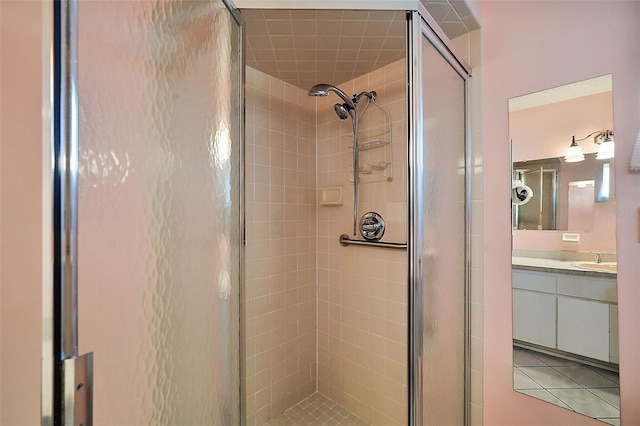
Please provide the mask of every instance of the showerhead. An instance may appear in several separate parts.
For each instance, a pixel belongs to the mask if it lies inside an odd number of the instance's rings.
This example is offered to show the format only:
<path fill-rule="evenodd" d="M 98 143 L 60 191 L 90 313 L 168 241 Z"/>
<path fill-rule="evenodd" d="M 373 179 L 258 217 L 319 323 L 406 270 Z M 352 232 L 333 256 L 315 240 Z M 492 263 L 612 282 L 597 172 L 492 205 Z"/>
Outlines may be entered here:
<path fill-rule="evenodd" d="M 349 108 L 344 104 L 337 103 L 334 105 L 334 109 L 340 120 L 345 120 L 349 115 Z"/>
<path fill-rule="evenodd" d="M 328 96 L 329 92 L 333 92 L 337 94 L 345 103 L 347 108 L 354 109 L 355 111 L 356 107 L 355 102 L 344 92 L 338 88 L 332 85 L 326 84 L 317 84 L 310 89 L 308 93 L 309 96 Z"/>

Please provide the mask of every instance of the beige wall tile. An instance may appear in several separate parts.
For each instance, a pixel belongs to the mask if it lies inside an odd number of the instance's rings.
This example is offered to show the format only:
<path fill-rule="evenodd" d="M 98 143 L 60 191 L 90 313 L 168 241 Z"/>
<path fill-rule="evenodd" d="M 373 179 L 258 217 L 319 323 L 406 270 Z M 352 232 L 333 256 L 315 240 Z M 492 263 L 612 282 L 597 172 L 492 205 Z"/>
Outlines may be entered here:
<path fill-rule="evenodd" d="M 315 315 L 315 289 L 315 252 L 315 178 L 309 175 L 315 172 L 315 141 L 310 139 L 311 127 L 315 128 L 315 105 L 303 91 L 248 67 L 247 72 L 247 87 L 246 178 L 248 183 L 246 194 L 247 248 L 246 281 L 247 383 L 247 417 L 249 424 L 261 425 L 315 390 L 315 321 L 309 321 L 309 315 Z M 304 246 L 298 241 L 302 238 L 307 242 Z"/>
<path fill-rule="evenodd" d="M 352 174 L 348 169 L 352 164 L 352 155 L 349 146 L 353 144 L 351 122 L 340 123 L 333 113 L 333 103 L 328 99 L 318 99 L 318 185 L 342 185 L 344 193 L 344 205 L 336 208 L 319 208 L 318 247 L 318 298 L 326 302 L 319 303 L 318 320 L 319 329 L 325 324 L 318 345 L 334 351 L 318 358 L 318 384 L 327 395 L 372 424 L 402 424 L 406 405 L 406 252 L 389 255 L 379 249 L 354 247 L 344 248 L 337 244 L 337 237 L 343 233 L 351 234 L 352 220 Z M 360 184 L 359 214 L 374 209 L 382 214 L 389 226 L 385 238 L 406 239 L 406 180 L 403 161 L 406 156 L 406 138 L 394 136 L 394 180 Z M 406 126 L 405 87 L 404 64 L 400 61 L 356 80 L 340 85 L 344 91 L 358 93 L 363 90 L 377 90 L 378 96 L 377 102 L 386 108 L 391 102 L 392 120 L 400 126 Z M 387 382 L 395 383 L 394 391 L 401 390 L 404 396 L 390 402 L 385 400 Z M 363 152 L 362 161 L 374 162 L 377 149 Z M 375 106 L 370 106 L 368 112 L 374 111 Z M 335 341 L 335 348 L 329 347 Z"/>

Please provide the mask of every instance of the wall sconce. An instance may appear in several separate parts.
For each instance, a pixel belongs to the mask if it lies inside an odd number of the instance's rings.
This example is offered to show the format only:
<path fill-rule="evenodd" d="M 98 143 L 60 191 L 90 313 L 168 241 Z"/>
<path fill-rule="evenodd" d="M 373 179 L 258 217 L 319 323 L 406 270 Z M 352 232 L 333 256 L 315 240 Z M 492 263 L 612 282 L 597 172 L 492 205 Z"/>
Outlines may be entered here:
<path fill-rule="evenodd" d="M 581 148 L 576 142 L 575 136 L 572 136 L 572 142 L 566 153 L 565 160 L 567 162 L 575 162 L 584 161 L 585 157 Z"/>
<path fill-rule="evenodd" d="M 602 160 L 607 159 L 614 158 L 614 150 L 613 131 L 606 130 L 603 132 L 599 132 L 594 138 L 594 143 L 598 144 L 599 148 L 596 157 L 596 159 Z"/>
<path fill-rule="evenodd" d="M 583 161 L 585 158 L 581 148 L 577 143 L 577 141 L 582 141 L 594 135 L 594 143 L 600 146 L 599 147 L 596 157 L 599 160 L 609 159 L 614 157 L 614 152 L 613 131 L 609 130 L 603 131 L 595 131 L 584 137 L 579 139 L 575 139 L 575 136 L 572 136 L 572 142 L 565 157 L 565 162 L 576 162 Z"/>

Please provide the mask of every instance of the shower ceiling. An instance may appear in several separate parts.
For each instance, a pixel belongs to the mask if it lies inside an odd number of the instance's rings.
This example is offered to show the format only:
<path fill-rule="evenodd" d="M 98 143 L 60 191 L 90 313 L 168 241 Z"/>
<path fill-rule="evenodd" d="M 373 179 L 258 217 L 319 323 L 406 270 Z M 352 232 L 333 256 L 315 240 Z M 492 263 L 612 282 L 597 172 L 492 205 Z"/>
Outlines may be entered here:
<path fill-rule="evenodd" d="M 246 18 L 247 65 L 306 90 L 317 83 L 339 84 L 403 58 L 406 52 L 405 43 L 406 21 L 405 12 L 383 11 L 286 10 L 244 10 L 242 15 Z"/>
<path fill-rule="evenodd" d="M 338 85 L 405 57 L 406 53 L 406 16 L 404 11 L 306 10 L 246 9 L 241 12 L 246 20 L 247 65 L 305 90 L 317 83 L 326 83 Z M 479 27 L 464 1 L 427 0 L 422 2 L 450 39 Z"/>

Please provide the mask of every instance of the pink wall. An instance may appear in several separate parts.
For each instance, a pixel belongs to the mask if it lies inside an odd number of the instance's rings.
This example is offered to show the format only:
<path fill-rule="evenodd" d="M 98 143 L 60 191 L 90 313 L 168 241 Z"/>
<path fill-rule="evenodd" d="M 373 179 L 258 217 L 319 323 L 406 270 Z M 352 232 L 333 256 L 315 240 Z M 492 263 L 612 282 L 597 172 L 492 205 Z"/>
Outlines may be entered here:
<path fill-rule="evenodd" d="M 525 94 L 609 73 L 613 74 L 614 98 L 614 120 L 616 135 L 617 232 L 622 424 L 640 424 L 640 335 L 636 332 L 640 327 L 640 289 L 636 283 L 640 274 L 637 209 L 640 204 L 640 175 L 629 173 L 627 166 L 638 129 L 640 112 L 640 32 L 640 3 L 593 1 L 588 2 L 484 1 L 473 4 L 482 26 L 483 71 L 483 121 L 485 136 L 484 172 L 485 176 L 484 304 L 484 425 L 597 425 L 602 423 L 512 391 L 512 351 L 511 308 L 511 239 L 509 197 L 508 99 Z M 604 25 L 613 26 L 615 30 L 597 31 Z"/>
<path fill-rule="evenodd" d="M 0 149 L 0 202 L 2 207 L 0 215 L 1 255 L 0 293 L 1 297 L 0 314 L 1 333 L 0 354 L 0 425 L 34 425 L 40 423 L 40 374 L 42 313 L 41 308 L 41 277 L 42 229 L 41 225 L 42 173 L 41 128 L 42 71 L 41 26 L 42 2 L 13 2 L 1 1 L 0 6 L 0 46 L 1 58 L 0 79 L 1 106 Z"/>

